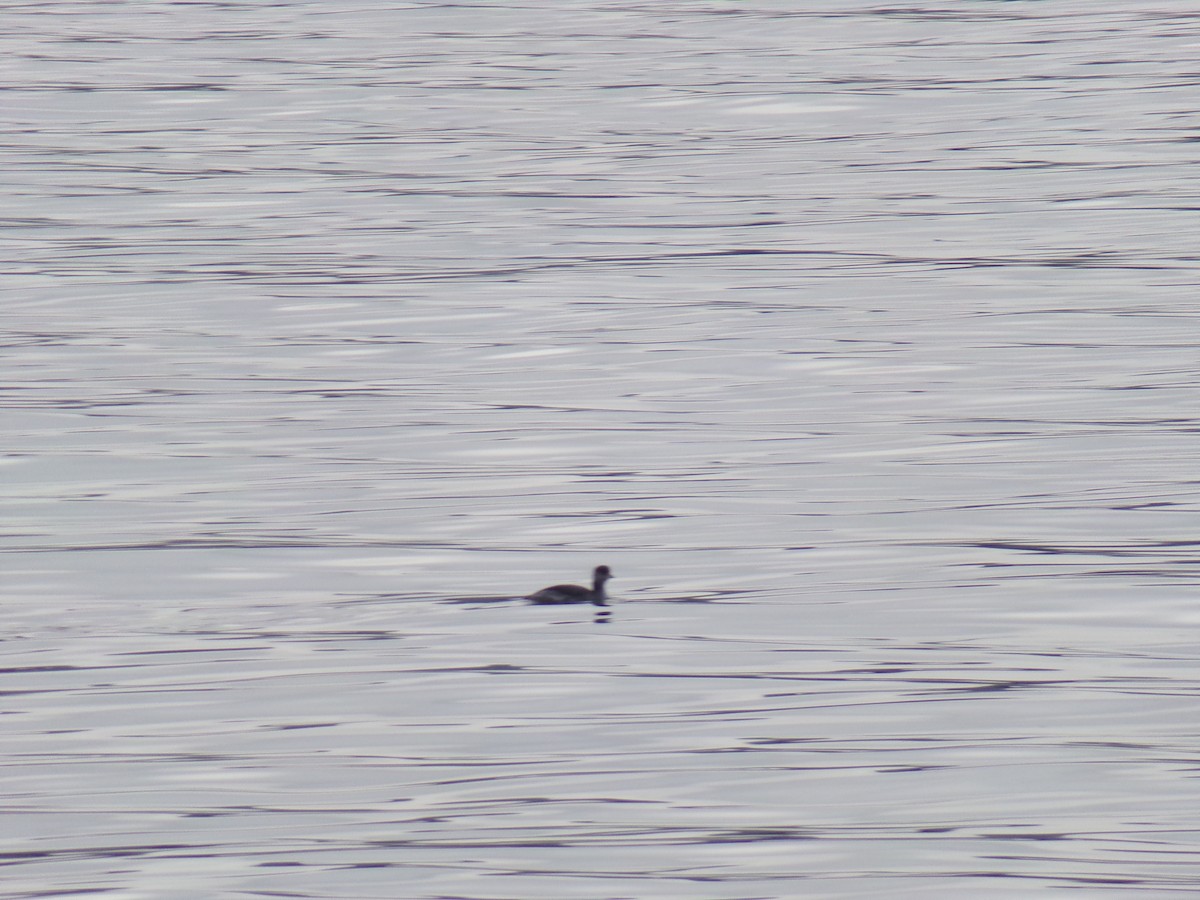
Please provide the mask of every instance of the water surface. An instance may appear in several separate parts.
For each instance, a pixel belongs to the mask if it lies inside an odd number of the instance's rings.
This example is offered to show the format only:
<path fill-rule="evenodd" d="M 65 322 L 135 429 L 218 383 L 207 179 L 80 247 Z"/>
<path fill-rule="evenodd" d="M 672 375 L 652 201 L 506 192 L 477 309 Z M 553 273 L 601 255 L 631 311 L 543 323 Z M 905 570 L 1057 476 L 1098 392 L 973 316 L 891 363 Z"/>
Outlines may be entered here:
<path fill-rule="evenodd" d="M 4 725 L 0 744 L 6 896 L 413 898 L 979 898 L 1192 896 L 1200 887 L 1197 694 L 1196 252 L 1194 10 L 1181 2 L 754 3 L 449 3 L 75 4 L 50 0 L 9 9 L 2 44 L 6 165 L 2 494 Z M 537 608 L 509 600 L 553 582 L 582 580 L 600 562 L 614 567 L 615 607 Z"/>

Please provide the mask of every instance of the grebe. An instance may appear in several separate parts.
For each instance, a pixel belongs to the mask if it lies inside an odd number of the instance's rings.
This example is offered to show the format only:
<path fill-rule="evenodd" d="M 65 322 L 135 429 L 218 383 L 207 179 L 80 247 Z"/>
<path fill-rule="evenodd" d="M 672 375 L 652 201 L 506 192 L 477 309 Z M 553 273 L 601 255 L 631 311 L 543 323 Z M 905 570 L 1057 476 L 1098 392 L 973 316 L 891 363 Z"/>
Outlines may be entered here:
<path fill-rule="evenodd" d="M 613 577 L 608 566 L 601 565 L 595 568 L 593 575 L 593 587 L 589 589 L 582 586 L 570 584 L 556 585 L 542 589 L 526 598 L 536 604 L 564 604 L 590 602 L 598 606 L 607 606 L 607 597 L 604 584 Z"/>

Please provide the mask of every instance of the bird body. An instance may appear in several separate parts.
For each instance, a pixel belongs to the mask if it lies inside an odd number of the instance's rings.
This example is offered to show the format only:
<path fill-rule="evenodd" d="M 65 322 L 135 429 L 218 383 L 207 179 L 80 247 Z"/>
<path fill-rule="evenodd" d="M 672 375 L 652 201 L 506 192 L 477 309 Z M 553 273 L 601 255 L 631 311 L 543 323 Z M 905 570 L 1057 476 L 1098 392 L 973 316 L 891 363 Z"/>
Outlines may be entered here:
<path fill-rule="evenodd" d="M 545 605 L 581 603 L 589 602 L 599 606 L 607 606 L 607 597 L 605 589 L 605 583 L 613 577 L 608 566 L 598 566 L 593 573 L 593 585 L 591 589 L 578 585 L 568 584 L 556 585 L 539 590 L 527 598 L 534 604 Z"/>

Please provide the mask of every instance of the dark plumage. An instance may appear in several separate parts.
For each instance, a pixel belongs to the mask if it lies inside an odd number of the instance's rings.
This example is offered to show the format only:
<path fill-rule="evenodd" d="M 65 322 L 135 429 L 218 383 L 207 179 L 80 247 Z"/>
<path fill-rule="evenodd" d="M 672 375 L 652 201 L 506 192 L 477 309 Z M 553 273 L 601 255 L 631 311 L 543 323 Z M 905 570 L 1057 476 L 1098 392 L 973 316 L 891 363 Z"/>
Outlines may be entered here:
<path fill-rule="evenodd" d="M 546 605 L 550 604 L 591 603 L 598 606 L 607 606 L 607 598 L 605 587 L 606 582 L 613 577 L 609 568 L 602 565 L 595 569 L 593 575 L 593 585 L 591 589 L 578 585 L 569 584 L 555 585 L 538 591 L 527 598 L 533 603 Z"/>

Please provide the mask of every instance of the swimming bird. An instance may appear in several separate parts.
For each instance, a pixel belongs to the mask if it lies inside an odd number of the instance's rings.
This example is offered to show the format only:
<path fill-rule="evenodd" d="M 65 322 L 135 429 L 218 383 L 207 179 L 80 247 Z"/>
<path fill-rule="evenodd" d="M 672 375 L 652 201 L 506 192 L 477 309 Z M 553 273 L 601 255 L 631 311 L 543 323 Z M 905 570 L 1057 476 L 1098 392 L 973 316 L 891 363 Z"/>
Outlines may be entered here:
<path fill-rule="evenodd" d="M 593 587 L 589 589 L 579 585 L 569 584 L 555 585 L 540 590 L 526 598 L 535 604 L 565 604 L 590 602 L 597 606 L 608 606 L 605 588 L 606 582 L 613 577 L 608 566 L 602 565 L 595 568 L 593 575 Z"/>

